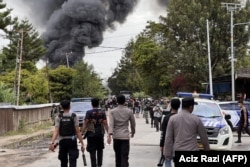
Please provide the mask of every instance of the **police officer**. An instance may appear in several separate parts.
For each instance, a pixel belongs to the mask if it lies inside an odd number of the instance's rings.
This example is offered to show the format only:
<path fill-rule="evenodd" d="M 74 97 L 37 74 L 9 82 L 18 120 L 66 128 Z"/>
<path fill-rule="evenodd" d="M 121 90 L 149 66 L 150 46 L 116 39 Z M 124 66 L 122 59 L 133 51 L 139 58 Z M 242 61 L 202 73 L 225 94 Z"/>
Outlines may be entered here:
<path fill-rule="evenodd" d="M 79 156 L 79 151 L 77 147 L 77 139 L 78 137 L 80 144 L 81 142 L 81 150 L 84 151 L 84 145 L 82 137 L 80 132 L 78 119 L 75 114 L 73 114 L 69 113 L 70 107 L 70 101 L 68 100 L 64 100 L 60 103 L 63 110 L 63 113 L 56 117 L 55 128 L 49 148 L 50 150 L 54 152 L 55 148 L 55 142 L 58 136 L 59 138 L 59 155 L 58 157 L 61 162 L 61 167 L 66 167 L 68 166 L 68 162 L 69 160 L 70 167 L 76 167 L 77 162 L 76 164 L 77 159 Z"/>

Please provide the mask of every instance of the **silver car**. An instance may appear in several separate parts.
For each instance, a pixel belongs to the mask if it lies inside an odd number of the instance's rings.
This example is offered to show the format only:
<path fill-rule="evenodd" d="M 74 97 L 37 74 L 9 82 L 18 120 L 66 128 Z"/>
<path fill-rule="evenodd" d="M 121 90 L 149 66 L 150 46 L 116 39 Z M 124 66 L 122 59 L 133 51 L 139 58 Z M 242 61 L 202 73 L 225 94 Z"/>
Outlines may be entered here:
<path fill-rule="evenodd" d="M 92 106 L 90 101 L 88 102 L 71 102 L 70 113 L 75 113 L 77 115 L 79 122 L 79 126 L 81 127 L 84 121 L 86 114 L 87 111 L 92 109 Z"/>

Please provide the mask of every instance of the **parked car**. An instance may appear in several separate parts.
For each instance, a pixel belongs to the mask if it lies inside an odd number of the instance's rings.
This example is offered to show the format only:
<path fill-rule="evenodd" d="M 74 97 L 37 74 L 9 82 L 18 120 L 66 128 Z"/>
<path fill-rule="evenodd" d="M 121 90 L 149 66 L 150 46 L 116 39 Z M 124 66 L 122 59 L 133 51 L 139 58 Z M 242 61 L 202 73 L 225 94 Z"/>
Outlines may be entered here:
<path fill-rule="evenodd" d="M 91 101 L 87 101 L 83 102 L 71 102 L 70 112 L 73 113 L 75 113 L 77 116 L 79 120 L 79 126 L 81 127 L 84 121 L 86 114 L 87 111 L 92 109 Z"/>
<path fill-rule="evenodd" d="M 194 105 L 194 109 L 192 113 L 200 118 L 207 132 L 208 139 L 210 146 L 211 150 L 230 150 L 232 146 L 233 140 L 233 136 L 231 128 L 230 128 L 225 119 L 225 117 L 230 117 L 230 115 L 225 116 L 216 101 L 212 100 L 212 96 L 208 94 L 202 94 L 192 93 L 180 92 L 176 94 L 181 98 L 191 96 L 194 97 L 196 105 Z M 198 146 L 201 150 L 203 146 L 200 142 L 200 140 L 199 136 L 197 136 L 197 140 Z M 181 111 L 181 106 L 180 109 Z"/>
<path fill-rule="evenodd" d="M 223 102 L 218 102 L 218 103 L 220 107 L 223 112 L 223 113 L 228 114 L 232 115 L 231 116 L 231 117 L 228 121 L 229 125 L 231 126 L 232 130 L 236 130 L 239 124 L 240 118 L 241 109 L 239 108 L 238 103 L 237 101 L 225 101 Z M 246 108 L 248 112 L 248 119 L 250 123 L 250 102 L 246 102 L 245 100 L 244 105 Z M 250 129 L 250 124 L 248 126 Z"/>

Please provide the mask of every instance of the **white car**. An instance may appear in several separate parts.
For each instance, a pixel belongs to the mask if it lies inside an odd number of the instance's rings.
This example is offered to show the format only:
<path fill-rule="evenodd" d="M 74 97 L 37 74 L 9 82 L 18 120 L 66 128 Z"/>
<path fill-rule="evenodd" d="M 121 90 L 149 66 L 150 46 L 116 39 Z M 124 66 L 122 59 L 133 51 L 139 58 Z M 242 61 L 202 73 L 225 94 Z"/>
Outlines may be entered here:
<path fill-rule="evenodd" d="M 217 102 L 213 100 L 209 99 L 205 99 L 206 95 L 207 94 L 195 94 L 194 98 L 197 105 L 195 105 L 192 114 L 197 115 L 201 120 L 207 132 L 207 134 L 211 150 L 230 150 L 232 146 L 233 142 L 233 136 L 232 131 L 228 124 L 227 123 L 223 114 Z M 186 93 L 182 94 L 182 92 L 176 94 L 180 97 L 194 96 L 193 95 L 192 93 Z M 198 137 L 197 136 L 198 145 L 202 150 L 202 146 Z M 208 95 L 208 97 L 210 96 L 212 95 Z"/>

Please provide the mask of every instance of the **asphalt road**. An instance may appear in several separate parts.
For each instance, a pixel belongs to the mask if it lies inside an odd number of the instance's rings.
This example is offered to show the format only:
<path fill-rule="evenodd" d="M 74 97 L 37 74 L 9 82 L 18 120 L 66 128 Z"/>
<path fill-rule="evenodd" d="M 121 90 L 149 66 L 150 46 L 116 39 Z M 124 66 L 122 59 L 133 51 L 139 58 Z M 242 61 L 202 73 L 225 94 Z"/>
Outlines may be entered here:
<path fill-rule="evenodd" d="M 19 146 L 18 149 L 0 149 L 0 166 L 17 167 L 41 167 L 39 166 L 47 167 L 51 167 L 60 166 L 60 162 L 57 158 L 58 154 L 58 147 L 55 152 L 49 152 L 48 147 L 51 140 L 47 138 L 38 144 L 34 140 L 38 139 L 34 139 L 28 142 L 34 143 L 25 147 Z M 136 132 L 135 136 L 131 140 L 130 154 L 129 161 L 131 167 L 156 167 L 160 157 L 159 142 L 160 136 L 160 132 L 156 132 L 155 128 L 151 128 L 150 124 L 146 124 L 144 119 L 141 117 L 136 119 L 137 126 L 136 127 Z M 113 145 L 106 145 L 104 151 L 103 167 L 115 167 L 115 160 L 114 156 Z M 242 144 L 233 144 L 232 150 L 241 151 L 250 151 L 250 137 L 245 134 L 242 137 Z M 83 162 L 81 156 L 80 156 L 77 163 L 78 166 L 83 166 Z M 90 166 L 90 160 L 88 152 L 85 152 L 88 166 Z M 237 139 L 237 135 L 234 131 L 234 141 L 238 140 Z M 4 141 L 4 140 L 0 138 L 0 141 Z M 86 145 L 86 140 L 84 140 L 84 141 Z"/>
<path fill-rule="evenodd" d="M 135 137 L 131 139 L 131 144 L 129 162 L 131 167 L 156 167 L 160 156 L 159 142 L 160 136 L 160 132 L 156 132 L 155 128 L 151 128 L 149 124 L 145 124 L 145 120 L 142 118 L 136 119 L 137 126 L 136 129 L 137 131 Z M 58 148 L 55 153 L 49 152 L 47 153 L 38 160 L 31 164 L 20 167 L 41 167 L 39 166 L 47 167 L 51 167 L 60 166 L 60 162 L 57 158 L 58 154 Z M 113 144 L 105 146 L 104 154 L 103 167 L 115 167 L 115 158 L 113 148 Z M 236 151 L 240 151 L 244 150 L 246 151 L 250 151 L 250 137 L 245 134 L 242 137 L 242 144 L 233 144 L 232 150 Z M 83 166 L 83 162 L 80 156 L 77 162 L 78 166 Z M 88 166 L 90 166 L 90 160 L 88 152 L 86 152 L 86 157 Z M 234 131 L 234 141 L 238 140 L 237 139 L 237 135 Z M 86 143 L 86 139 L 84 142 Z"/>
<path fill-rule="evenodd" d="M 160 137 L 160 132 L 156 132 L 155 128 L 151 128 L 150 124 L 146 124 L 144 119 L 142 118 L 137 118 L 136 121 L 137 124 L 135 137 L 131 139 L 131 143 L 129 161 L 131 167 L 152 167 L 157 166 L 158 161 L 160 157 L 159 141 Z M 48 152 L 40 157 L 40 158 L 32 163 L 26 165 L 18 166 L 21 167 L 41 167 L 39 166 L 47 167 L 51 167 L 60 166 L 60 162 L 57 158 L 58 154 L 58 150 L 57 148 L 55 152 Z M 106 144 L 104 151 L 103 163 L 103 167 L 114 167 L 115 165 L 115 157 L 112 144 L 110 145 Z M 83 164 L 82 157 L 79 157 L 77 163 L 78 166 L 83 166 Z M 88 166 L 90 166 L 90 162 L 89 153 L 87 152 L 85 153 L 86 157 Z M 84 140 L 85 145 L 86 144 L 86 140 Z M 80 149 L 80 144 L 79 147 Z"/>

